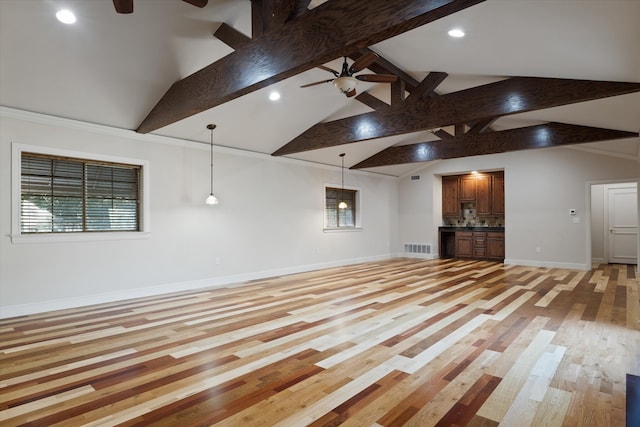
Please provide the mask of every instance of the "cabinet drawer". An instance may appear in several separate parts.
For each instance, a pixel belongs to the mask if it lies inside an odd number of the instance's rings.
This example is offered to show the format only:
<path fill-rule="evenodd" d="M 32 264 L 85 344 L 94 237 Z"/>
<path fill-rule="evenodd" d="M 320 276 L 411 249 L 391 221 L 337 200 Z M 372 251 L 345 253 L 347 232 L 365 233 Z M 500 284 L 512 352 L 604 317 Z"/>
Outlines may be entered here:
<path fill-rule="evenodd" d="M 473 251 L 474 257 L 479 258 L 485 258 L 486 256 L 486 248 L 484 247 L 474 247 Z"/>
<path fill-rule="evenodd" d="M 473 241 L 474 247 L 486 247 L 486 243 L 487 237 L 486 233 L 475 233 L 474 231 L 473 236 Z"/>

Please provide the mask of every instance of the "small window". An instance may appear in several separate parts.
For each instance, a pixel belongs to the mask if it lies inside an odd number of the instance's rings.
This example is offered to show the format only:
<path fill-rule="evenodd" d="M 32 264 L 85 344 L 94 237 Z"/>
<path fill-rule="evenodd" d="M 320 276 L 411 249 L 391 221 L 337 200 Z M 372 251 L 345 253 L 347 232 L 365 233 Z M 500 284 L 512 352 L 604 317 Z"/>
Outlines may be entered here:
<path fill-rule="evenodd" d="M 357 204 L 358 194 L 357 190 L 336 188 L 332 187 L 325 187 L 325 228 L 329 229 L 334 228 L 355 228 L 357 225 Z M 347 205 L 341 205 L 342 202 Z"/>
<path fill-rule="evenodd" d="M 140 231 L 140 186 L 141 166 L 48 155 L 37 153 L 22 152 L 20 160 L 21 167 L 20 182 L 20 234 L 49 233 L 105 232 L 116 231 Z"/>

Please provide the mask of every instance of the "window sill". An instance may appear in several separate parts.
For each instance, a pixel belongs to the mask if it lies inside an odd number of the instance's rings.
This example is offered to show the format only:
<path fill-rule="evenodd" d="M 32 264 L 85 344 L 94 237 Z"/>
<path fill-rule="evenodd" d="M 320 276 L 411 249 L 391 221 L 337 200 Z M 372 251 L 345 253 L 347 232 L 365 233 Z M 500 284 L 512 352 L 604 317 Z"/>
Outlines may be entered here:
<path fill-rule="evenodd" d="M 340 228 L 325 228 L 324 227 L 323 232 L 328 233 L 353 232 L 359 232 L 363 231 L 363 228 L 357 227 L 342 227 Z"/>
<path fill-rule="evenodd" d="M 129 240 L 146 239 L 150 237 L 150 232 L 93 232 L 89 233 L 46 233 L 26 234 L 10 235 L 13 244 L 49 243 L 77 242 L 100 241 Z"/>

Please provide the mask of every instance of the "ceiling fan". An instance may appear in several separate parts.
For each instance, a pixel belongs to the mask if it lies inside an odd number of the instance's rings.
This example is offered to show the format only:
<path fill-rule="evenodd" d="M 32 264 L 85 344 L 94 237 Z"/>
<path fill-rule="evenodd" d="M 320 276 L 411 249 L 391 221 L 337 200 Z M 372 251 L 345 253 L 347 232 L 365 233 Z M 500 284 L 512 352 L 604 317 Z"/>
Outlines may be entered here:
<path fill-rule="evenodd" d="M 344 57 L 342 68 L 340 73 L 328 67 L 322 65 L 317 67 L 333 74 L 335 78 L 302 85 L 301 88 L 327 83 L 332 83 L 342 93 L 348 97 L 352 97 L 356 95 L 356 90 L 357 82 L 361 81 L 387 83 L 391 83 L 397 80 L 397 76 L 386 74 L 371 74 L 353 75 L 372 64 L 378 59 L 378 55 L 372 52 L 369 52 L 359 57 L 350 67 L 347 62 L 347 57 Z"/>
<path fill-rule="evenodd" d="M 124 14 L 129 14 L 133 12 L 133 0 L 112 0 L 117 13 Z M 182 0 L 195 6 L 202 8 L 208 4 L 208 0 Z"/>

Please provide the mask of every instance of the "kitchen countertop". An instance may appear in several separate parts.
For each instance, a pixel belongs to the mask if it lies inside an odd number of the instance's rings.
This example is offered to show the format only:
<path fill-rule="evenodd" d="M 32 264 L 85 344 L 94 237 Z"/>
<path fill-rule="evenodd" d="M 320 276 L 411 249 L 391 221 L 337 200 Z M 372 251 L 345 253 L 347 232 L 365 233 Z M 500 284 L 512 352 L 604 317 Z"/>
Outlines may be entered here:
<path fill-rule="evenodd" d="M 440 226 L 438 231 L 452 231 L 450 232 L 459 231 L 481 231 L 500 232 L 504 232 L 506 228 L 502 227 L 482 226 Z"/>

